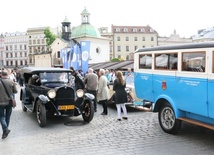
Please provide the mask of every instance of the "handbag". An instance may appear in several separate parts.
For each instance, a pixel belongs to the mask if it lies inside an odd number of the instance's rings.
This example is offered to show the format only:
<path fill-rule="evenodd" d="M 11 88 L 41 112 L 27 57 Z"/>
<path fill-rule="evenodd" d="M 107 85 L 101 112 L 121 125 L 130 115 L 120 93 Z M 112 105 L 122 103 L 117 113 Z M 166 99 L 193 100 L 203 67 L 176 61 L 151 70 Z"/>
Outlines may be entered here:
<path fill-rule="evenodd" d="M 9 106 L 13 107 L 14 109 L 16 106 L 16 100 L 12 98 L 11 97 L 9 94 L 8 90 L 7 90 L 3 81 L 2 82 L 2 78 L 1 81 L 5 90 L 7 94 L 10 99 L 9 102 Z"/>

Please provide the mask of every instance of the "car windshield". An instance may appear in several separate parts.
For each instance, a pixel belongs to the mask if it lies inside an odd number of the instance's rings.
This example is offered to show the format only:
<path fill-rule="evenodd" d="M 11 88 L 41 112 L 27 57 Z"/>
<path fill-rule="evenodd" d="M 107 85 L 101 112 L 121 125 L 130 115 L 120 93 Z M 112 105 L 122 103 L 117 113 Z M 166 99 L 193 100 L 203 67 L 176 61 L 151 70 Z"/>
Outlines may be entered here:
<path fill-rule="evenodd" d="M 61 82 L 66 83 L 68 83 L 68 73 L 66 72 L 43 72 L 39 74 L 41 81 L 41 83 L 48 82 L 58 82 L 63 83 Z"/>

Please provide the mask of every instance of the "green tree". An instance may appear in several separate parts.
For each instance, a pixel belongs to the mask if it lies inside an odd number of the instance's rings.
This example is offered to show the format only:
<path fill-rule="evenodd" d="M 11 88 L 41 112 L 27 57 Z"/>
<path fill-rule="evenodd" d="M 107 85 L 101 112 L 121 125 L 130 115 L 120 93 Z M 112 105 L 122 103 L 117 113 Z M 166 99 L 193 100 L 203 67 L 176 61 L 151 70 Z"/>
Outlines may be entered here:
<path fill-rule="evenodd" d="M 44 32 L 47 43 L 48 47 L 49 46 L 53 43 L 56 38 L 56 36 L 51 32 L 49 28 L 47 28 L 47 30 L 46 28 Z"/>
<path fill-rule="evenodd" d="M 118 58 L 114 58 L 110 60 L 112 61 L 110 62 L 117 62 L 121 60 Z"/>

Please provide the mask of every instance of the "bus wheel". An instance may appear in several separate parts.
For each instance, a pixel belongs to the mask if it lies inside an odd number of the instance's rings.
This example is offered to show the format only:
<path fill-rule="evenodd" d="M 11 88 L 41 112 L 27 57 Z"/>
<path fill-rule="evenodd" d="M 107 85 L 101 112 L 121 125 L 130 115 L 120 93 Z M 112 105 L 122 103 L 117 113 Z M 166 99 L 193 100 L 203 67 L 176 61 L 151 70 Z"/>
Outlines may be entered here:
<path fill-rule="evenodd" d="M 175 114 L 173 109 L 171 105 L 167 102 L 168 103 L 165 103 L 163 107 L 160 110 L 158 115 L 159 123 L 164 132 L 172 134 L 176 134 L 177 133 L 181 126 L 181 121 L 175 118 Z"/>

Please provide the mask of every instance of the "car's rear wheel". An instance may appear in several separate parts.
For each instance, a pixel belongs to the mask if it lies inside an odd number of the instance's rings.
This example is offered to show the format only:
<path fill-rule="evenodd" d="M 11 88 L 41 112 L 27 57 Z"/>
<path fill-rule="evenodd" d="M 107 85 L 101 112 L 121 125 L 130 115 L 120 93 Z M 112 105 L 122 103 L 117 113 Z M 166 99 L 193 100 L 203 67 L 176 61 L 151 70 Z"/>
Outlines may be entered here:
<path fill-rule="evenodd" d="M 172 134 L 176 134 L 180 128 L 181 126 L 181 121 L 177 119 L 176 119 L 174 111 L 171 105 L 167 102 L 166 102 L 160 110 L 158 115 L 159 123 L 164 132 Z"/>
<path fill-rule="evenodd" d="M 44 127 L 46 124 L 46 109 L 44 104 L 42 104 L 40 100 L 38 100 L 36 106 L 36 114 L 38 123 L 40 127 Z"/>
<path fill-rule="evenodd" d="M 25 113 L 27 110 L 27 109 L 24 105 L 24 94 L 22 94 L 22 109 Z"/>
<path fill-rule="evenodd" d="M 84 106 L 83 104 L 82 115 L 83 119 L 85 122 L 89 122 L 93 119 L 94 113 L 94 107 L 93 103 L 89 101 L 85 101 Z"/>

